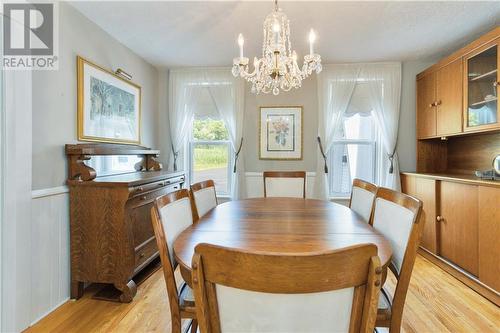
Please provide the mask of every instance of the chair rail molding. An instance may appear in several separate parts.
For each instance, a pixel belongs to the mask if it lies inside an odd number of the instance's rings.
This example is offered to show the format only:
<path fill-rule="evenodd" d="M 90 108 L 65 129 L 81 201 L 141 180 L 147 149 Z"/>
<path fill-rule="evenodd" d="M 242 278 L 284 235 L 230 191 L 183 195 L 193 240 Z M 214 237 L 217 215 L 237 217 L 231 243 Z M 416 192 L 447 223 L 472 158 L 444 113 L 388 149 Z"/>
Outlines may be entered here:
<path fill-rule="evenodd" d="M 32 199 L 37 199 L 51 196 L 65 194 L 65 193 L 69 193 L 69 189 L 66 185 L 62 186 L 47 188 L 34 190 L 33 189 L 31 193 Z"/>
<path fill-rule="evenodd" d="M 247 195 L 248 198 L 262 197 L 264 196 L 263 187 L 264 186 L 263 181 L 263 172 L 248 171 L 250 172 L 245 172 Z M 314 185 L 314 181 L 316 174 L 315 172 L 306 172 L 306 198 L 313 198 Z"/>

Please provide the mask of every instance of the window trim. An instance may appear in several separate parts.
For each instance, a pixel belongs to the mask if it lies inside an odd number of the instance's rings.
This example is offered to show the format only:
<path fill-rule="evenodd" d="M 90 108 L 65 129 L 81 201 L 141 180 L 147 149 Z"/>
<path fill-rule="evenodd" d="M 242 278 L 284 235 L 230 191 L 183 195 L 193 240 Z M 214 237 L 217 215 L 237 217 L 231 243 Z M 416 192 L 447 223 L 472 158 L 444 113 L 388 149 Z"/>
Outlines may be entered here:
<path fill-rule="evenodd" d="M 189 180 L 191 184 L 193 180 L 193 174 L 194 170 L 193 166 L 194 160 L 194 146 L 198 144 L 213 145 L 226 145 L 228 150 L 227 180 L 227 192 L 222 192 L 216 191 L 216 195 L 219 197 L 230 197 L 231 193 L 233 177 L 232 178 L 233 159 L 231 154 L 232 148 L 231 141 L 227 140 L 197 140 L 190 137 L 189 144 L 189 176 Z"/>

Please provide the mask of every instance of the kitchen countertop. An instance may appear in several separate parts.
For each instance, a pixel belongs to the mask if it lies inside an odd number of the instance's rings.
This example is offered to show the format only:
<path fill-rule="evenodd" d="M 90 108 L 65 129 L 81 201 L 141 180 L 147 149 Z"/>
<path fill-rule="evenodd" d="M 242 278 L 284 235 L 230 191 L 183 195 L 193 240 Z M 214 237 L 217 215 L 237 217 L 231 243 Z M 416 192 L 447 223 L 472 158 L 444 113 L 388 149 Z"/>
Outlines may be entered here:
<path fill-rule="evenodd" d="M 482 179 L 472 174 L 464 174 L 442 173 L 425 173 L 407 172 L 403 172 L 400 174 L 420 177 L 433 179 L 451 181 L 479 185 L 487 186 L 500 187 L 500 181 L 496 180 L 492 180 Z"/>

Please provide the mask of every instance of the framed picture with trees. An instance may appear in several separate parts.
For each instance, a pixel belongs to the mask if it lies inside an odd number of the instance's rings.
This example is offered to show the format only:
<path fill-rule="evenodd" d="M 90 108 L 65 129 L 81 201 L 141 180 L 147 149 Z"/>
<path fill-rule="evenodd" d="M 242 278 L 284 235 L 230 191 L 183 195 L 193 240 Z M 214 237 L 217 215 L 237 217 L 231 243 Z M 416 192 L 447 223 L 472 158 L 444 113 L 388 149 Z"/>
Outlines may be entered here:
<path fill-rule="evenodd" d="M 79 56 L 77 56 L 77 108 L 78 140 L 128 144 L 140 144 L 141 120 L 141 87 L 134 83 Z"/>

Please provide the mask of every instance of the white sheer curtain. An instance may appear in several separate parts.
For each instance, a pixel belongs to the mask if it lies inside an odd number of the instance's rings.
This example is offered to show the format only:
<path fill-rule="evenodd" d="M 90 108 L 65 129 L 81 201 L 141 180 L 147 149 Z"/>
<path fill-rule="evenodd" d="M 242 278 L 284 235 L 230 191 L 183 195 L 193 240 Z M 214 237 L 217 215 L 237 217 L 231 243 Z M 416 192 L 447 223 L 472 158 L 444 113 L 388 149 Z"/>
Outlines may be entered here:
<path fill-rule="evenodd" d="M 236 163 L 233 170 L 231 182 L 231 198 L 236 199 L 241 198 L 245 193 L 243 149 L 242 143 L 244 110 L 244 81 L 235 79 L 232 75 L 230 68 L 190 68 L 170 71 L 170 123 L 172 142 L 172 162 L 175 155 L 185 153 L 188 136 L 191 131 L 191 126 L 196 107 L 200 105 L 197 100 L 201 95 L 200 90 L 207 88 L 218 114 L 224 122 L 229 133 L 229 137 L 233 151 L 233 163 Z M 187 168 L 187 160 L 185 156 L 181 159 L 183 169 Z M 180 163 L 176 166 L 180 169 Z M 241 148 L 240 154 L 236 155 Z"/>
<path fill-rule="evenodd" d="M 243 134 L 244 106 L 244 81 L 235 79 L 232 75 L 230 70 L 225 69 L 207 70 L 206 76 L 209 92 L 213 100 L 217 110 L 221 118 L 224 122 L 228 131 L 234 156 L 233 161 L 233 175 L 231 183 L 231 198 L 235 200 L 244 197 L 246 191 L 244 187 L 245 183 L 244 174 Z"/>
<path fill-rule="evenodd" d="M 331 147 L 341 125 L 343 116 L 348 106 L 352 96 L 360 70 L 359 66 L 345 65 L 331 65 L 323 67 L 323 71 L 318 77 L 318 99 L 319 103 L 318 130 L 318 136 L 321 141 L 321 146 L 324 154 L 328 154 Z M 319 199 L 328 199 L 329 195 L 329 190 L 326 169 L 326 158 L 324 158 L 322 152 L 318 149 L 317 160 L 317 165 L 314 190 L 315 197 Z"/>
<path fill-rule="evenodd" d="M 384 157 L 379 165 L 379 172 L 378 183 L 382 186 L 400 190 L 400 182 L 398 158 L 396 153 L 400 108 L 401 82 L 401 63 L 374 63 L 372 64 L 349 64 L 325 66 L 323 71 L 318 77 L 319 117 L 318 135 L 321 139 L 321 147 L 324 153 L 328 154 L 342 122 L 344 114 L 349 106 L 353 92 L 358 81 L 368 84 L 369 102 L 377 122 L 384 150 Z M 318 150 L 317 166 L 315 188 L 315 197 L 322 199 L 328 198 L 328 185 L 325 160 L 322 151 Z"/>
<path fill-rule="evenodd" d="M 379 185 L 397 190 L 401 190 L 398 158 L 396 151 L 399 124 L 400 108 L 401 86 L 401 63 L 387 63 L 385 64 L 368 64 L 364 65 L 361 75 L 368 85 L 369 89 L 370 103 L 381 135 L 385 159 L 383 159 L 379 168 Z"/>
<path fill-rule="evenodd" d="M 190 82 L 196 79 L 196 74 L 189 71 L 177 70 L 171 70 L 169 74 L 169 122 L 172 147 L 169 160 L 169 170 L 183 170 L 186 166 L 186 152 L 185 152 L 188 135 L 191 131 L 193 116 L 193 112 L 192 103 L 194 90 L 190 86 Z"/>

